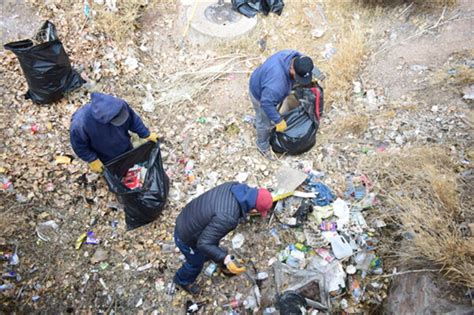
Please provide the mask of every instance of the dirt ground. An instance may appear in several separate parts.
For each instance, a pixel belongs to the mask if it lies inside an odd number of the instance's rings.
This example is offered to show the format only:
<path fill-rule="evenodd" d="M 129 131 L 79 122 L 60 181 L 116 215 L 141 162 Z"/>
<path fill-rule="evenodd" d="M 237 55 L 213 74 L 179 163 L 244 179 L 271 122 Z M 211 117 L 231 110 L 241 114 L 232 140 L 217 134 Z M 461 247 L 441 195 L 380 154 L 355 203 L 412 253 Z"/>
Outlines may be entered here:
<path fill-rule="evenodd" d="M 361 161 L 380 150 L 402 152 L 418 145 L 429 146 L 442 145 L 448 147 L 467 183 L 462 190 L 472 192 L 472 100 L 463 98 L 466 88 L 473 84 L 472 77 L 465 80 L 463 73 L 474 68 L 472 35 L 474 6 L 471 1 L 461 1 L 457 5 L 424 10 L 410 4 L 381 13 L 366 34 L 371 39 L 347 91 L 339 91 L 345 98 L 329 97 L 315 147 L 300 156 L 284 156 L 272 164 L 261 157 L 254 147 L 255 132 L 253 126 L 244 120 L 245 115 L 253 113 L 247 94 L 249 73 L 277 47 L 272 33 L 268 37 L 268 50 L 262 53 L 256 45 L 240 49 L 225 44 L 193 45 L 180 39 L 187 20 L 179 13 L 184 9 L 172 1 L 147 11 L 136 21 L 137 29 L 127 42 L 120 42 L 99 32 L 92 22 L 84 19 L 82 5 L 51 1 L 47 3 L 15 1 L 2 3 L 1 43 L 30 37 L 46 17 L 54 22 L 73 64 L 89 83 L 51 106 L 37 106 L 22 97 L 28 88 L 14 54 L 2 50 L 0 90 L 2 94 L 1 114 L 0 175 L 8 177 L 13 184 L 14 191 L 0 191 L 0 243 L 17 246 L 20 263 L 14 269 L 21 277 L 13 290 L 0 292 L 0 313 L 93 313 L 184 314 L 184 303 L 192 298 L 181 291 L 172 297 L 164 293 L 166 286 L 181 263 L 180 253 L 164 249 L 171 244 L 174 221 L 180 210 L 199 191 L 236 178 L 239 173 L 248 173 L 248 185 L 275 187 L 274 174 L 281 165 L 311 165 L 312 169 L 325 172 L 325 183 L 341 197 L 345 189 L 345 175 L 362 171 Z M 123 97 L 139 112 L 148 126 L 163 136 L 162 150 L 165 169 L 171 180 L 169 201 L 161 216 L 149 225 L 127 232 L 122 208 L 108 190 L 104 179 L 91 174 L 84 163 L 75 157 L 70 164 L 57 164 L 54 159 L 59 155 L 74 155 L 69 143 L 69 120 L 74 111 L 89 100 L 88 91 L 97 89 Z M 148 83 L 157 91 L 168 75 L 184 68 L 194 69 L 201 63 L 216 56 L 244 54 L 250 61 L 241 63 L 236 71 L 222 75 L 194 98 L 177 106 L 157 106 L 152 113 L 140 108 L 146 98 L 144 85 Z M 268 263 L 282 249 L 270 237 L 268 221 L 255 220 L 238 227 L 235 232 L 243 233 L 246 240 L 241 255 L 252 258 L 258 270 L 272 273 Z M 210 278 L 202 274 L 198 279 L 204 291 L 195 301 L 207 301 L 203 314 L 222 314 L 237 291 L 243 294 L 250 290 L 250 282 L 244 276 L 227 279 L 221 275 Z M 53 219 L 59 226 L 57 239 L 49 242 L 39 240 L 36 231 L 38 224 Z M 450 286 L 442 295 L 457 304 L 470 303 L 466 286 Z M 79 251 L 74 248 L 76 238 L 91 229 L 100 241 L 99 245 L 83 245 Z M 349 312 L 380 313 L 382 304 L 370 300 Z M 184 174 L 184 160 L 195 160 L 194 172 L 198 181 L 190 183 Z M 128 56 L 135 56 L 141 64 L 138 69 L 130 70 L 123 64 Z M 296 240 L 289 230 L 279 229 L 280 237 L 290 244 Z M 273 299 L 270 281 L 264 284 L 264 301 Z M 323 70 L 330 67 L 332 60 L 314 55 Z M 92 258 L 99 248 L 106 252 L 103 262 L 94 262 Z M 399 262 L 383 256 L 385 271 Z M 334 74 L 322 84 L 329 95 Z M 474 223 L 472 210 L 462 218 L 467 223 Z M 339 36 L 343 29 L 334 24 L 330 30 Z M 32 123 L 41 126 L 40 132 L 31 133 Z M 268 25 L 272 20 L 261 16 L 259 23 Z M 371 220 L 379 216 L 378 211 L 368 211 Z M 223 246 L 230 247 L 230 235 L 223 242 Z M 289 2 L 285 10 L 291 11 L 296 4 Z M 381 281 L 386 289 L 390 282 L 388 277 Z M 362 91 L 351 89 L 359 81 Z M 155 102 L 162 93 L 153 92 Z M 383 207 L 383 198 L 379 211 L 392 211 Z M 278 24 L 290 17 L 282 15 Z M 348 23 L 357 23 L 353 15 Z M 321 50 L 319 41 L 315 51 Z"/>

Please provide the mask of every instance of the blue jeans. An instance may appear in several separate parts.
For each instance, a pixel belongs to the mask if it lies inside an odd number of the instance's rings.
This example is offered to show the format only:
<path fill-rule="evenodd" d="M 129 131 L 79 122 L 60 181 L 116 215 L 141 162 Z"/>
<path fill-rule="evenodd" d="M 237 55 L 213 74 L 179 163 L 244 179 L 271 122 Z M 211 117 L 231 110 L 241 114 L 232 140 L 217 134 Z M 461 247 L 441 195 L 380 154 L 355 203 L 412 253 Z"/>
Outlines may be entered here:
<path fill-rule="evenodd" d="M 174 232 L 174 237 L 176 245 L 184 256 L 185 256 L 186 260 L 180 269 L 176 273 L 174 279 L 175 283 L 182 286 L 186 286 L 194 282 L 202 270 L 205 262 L 209 260 L 209 259 L 195 248 L 188 247 Z"/>
<path fill-rule="evenodd" d="M 256 129 L 257 137 L 256 144 L 259 149 L 264 152 L 270 150 L 270 140 L 271 132 L 273 128 L 273 124 L 264 111 L 261 106 L 260 102 L 254 97 L 249 90 L 249 95 L 256 114 L 255 118 L 256 122 Z"/>

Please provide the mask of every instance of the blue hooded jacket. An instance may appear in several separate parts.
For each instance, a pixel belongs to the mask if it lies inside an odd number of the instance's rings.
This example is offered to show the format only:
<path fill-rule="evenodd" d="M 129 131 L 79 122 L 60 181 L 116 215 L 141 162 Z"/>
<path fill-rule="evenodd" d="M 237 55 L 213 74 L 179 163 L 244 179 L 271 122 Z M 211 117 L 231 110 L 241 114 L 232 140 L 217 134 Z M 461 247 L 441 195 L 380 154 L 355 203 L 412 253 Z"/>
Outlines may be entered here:
<path fill-rule="evenodd" d="M 294 50 L 283 50 L 271 56 L 259 67 L 253 72 L 250 78 L 250 92 L 260 103 L 262 108 L 270 120 L 278 124 L 282 119 L 276 108 L 278 104 L 282 102 L 290 93 L 295 81 L 290 78 L 290 70 L 291 62 L 293 58 L 301 56 L 302 54 Z"/>
<path fill-rule="evenodd" d="M 130 139 L 129 130 L 137 134 L 142 138 L 147 138 L 150 134 L 148 129 L 143 123 L 139 116 L 135 113 L 125 101 L 110 95 L 99 93 L 91 93 L 91 102 L 78 109 L 73 115 L 71 120 L 70 135 L 70 139 L 73 150 L 81 159 L 89 163 L 99 158 L 104 163 L 132 149 L 132 145 Z M 115 126 L 109 123 L 124 107 L 129 111 L 129 118 L 122 126 Z"/>
<path fill-rule="evenodd" d="M 247 185 L 234 182 L 229 182 L 220 185 L 204 193 L 187 204 L 176 219 L 175 234 L 188 246 L 198 250 L 204 255 L 215 262 L 221 263 L 227 254 L 226 250 L 219 247 L 220 240 L 237 227 L 240 220 L 246 216 L 249 211 L 255 208 L 258 190 Z"/>

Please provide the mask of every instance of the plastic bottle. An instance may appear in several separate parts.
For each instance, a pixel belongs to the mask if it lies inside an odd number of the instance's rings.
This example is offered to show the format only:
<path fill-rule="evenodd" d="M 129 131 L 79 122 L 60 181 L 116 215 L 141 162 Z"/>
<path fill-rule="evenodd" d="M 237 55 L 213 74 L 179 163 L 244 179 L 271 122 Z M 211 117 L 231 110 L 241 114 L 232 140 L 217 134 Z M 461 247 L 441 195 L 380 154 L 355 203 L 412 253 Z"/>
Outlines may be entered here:
<path fill-rule="evenodd" d="M 214 274 L 217 269 L 217 264 L 213 263 L 212 261 L 205 270 L 205 274 L 210 277 Z"/>

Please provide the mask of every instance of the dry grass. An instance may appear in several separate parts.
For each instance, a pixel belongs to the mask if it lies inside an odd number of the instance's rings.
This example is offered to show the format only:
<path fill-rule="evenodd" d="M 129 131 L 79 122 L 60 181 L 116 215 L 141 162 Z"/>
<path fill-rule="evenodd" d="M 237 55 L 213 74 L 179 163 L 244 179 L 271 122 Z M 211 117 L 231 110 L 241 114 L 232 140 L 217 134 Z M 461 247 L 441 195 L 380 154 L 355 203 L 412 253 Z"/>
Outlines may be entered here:
<path fill-rule="evenodd" d="M 99 30 L 118 43 L 122 43 L 133 42 L 136 36 L 135 31 L 140 28 L 140 17 L 148 10 L 158 9 L 163 10 L 173 8 L 177 5 L 175 1 L 171 0 L 128 0 L 126 1 L 117 1 L 117 11 L 114 12 L 109 9 L 107 5 L 99 5 L 92 3 L 92 8 L 97 14 L 93 18 L 93 25 Z"/>
<path fill-rule="evenodd" d="M 387 5 L 391 6 L 398 5 L 406 3 L 407 4 L 413 3 L 421 8 L 437 8 L 447 6 L 451 7 L 456 5 L 458 2 L 458 0 L 428 0 L 430 1 L 422 0 L 414 0 L 410 1 L 398 0 L 354 0 L 358 3 L 368 6 L 372 6 L 376 5 L 380 6 L 382 5 L 387 6 Z"/>
<path fill-rule="evenodd" d="M 463 208 L 460 202 L 459 180 L 455 164 L 450 157 L 448 149 L 441 147 L 406 147 L 403 152 L 387 153 L 369 156 L 361 162 L 361 169 L 372 175 L 386 200 L 385 205 L 389 208 L 395 209 L 391 214 L 393 220 L 401 226 L 401 230 L 395 232 L 401 234 L 407 232 L 411 234 L 414 238 L 403 243 L 403 248 L 399 251 L 398 241 L 389 245 L 401 261 L 413 264 L 424 264 L 429 263 L 440 268 L 449 282 L 470 287 L 474 287 L 474 243 L 472 239 L 462 235 L 457 228 L 461 217 L 466 215 L 471 217 L 473 209 Z"/>
<path fill-rule="evenodd" d="M 355 115 L 347 115 L 336 118 L 331 124 L 331 127 L 327 130 L 331 134 L 331 138 L 338 138 L 346 136 L 351 134 L 354 136 L 359 136 L 363 134 L 367 130 L 368 126 L 369 118 L 366 114 L 357 114 Z"/>
<path fill-rule="evenodd" d="M 146 4 L 146 0 L 132 0 L 128 1 L 118 1 L 117 6 L 117 11 L 113 12 L 105 5 L 93 5 L 93 9 L 98 13 L 93 19 L 94 26 L 99 30 L 115 41 L 121 43 L 131 41 L 133 41 L 133 35 L 138 27 L 138 18 L 142 15 L 144 7 Z"/>

